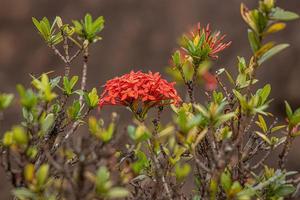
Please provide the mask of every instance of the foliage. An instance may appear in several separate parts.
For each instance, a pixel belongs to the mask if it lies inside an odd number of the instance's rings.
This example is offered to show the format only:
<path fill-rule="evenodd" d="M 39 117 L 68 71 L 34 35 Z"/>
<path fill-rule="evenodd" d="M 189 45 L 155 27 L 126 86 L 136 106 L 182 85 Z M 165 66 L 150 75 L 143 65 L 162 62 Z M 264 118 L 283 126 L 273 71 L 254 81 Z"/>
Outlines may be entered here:
<path fill-rule="evenodd" d="M 90 45 L 99 42 L 104 25 L 104 17 L 97 17 L 94 21 L 90 14 L 86 14 L 83 20 L 73 20 L 71 24 L 65 24 L 58 15 L 52 22 L 45 17 L 40 20 L 32 18 L 35 27 L 39 35 L 64 64 L 65 71 L 64 75 L 56 76 L 49 72 L 36 77 L 32 76 L 31 88 L 17 85 L 18 98 L 14 101 L 14 94 L 0 93 L 0 121 L 5 120 L 4 115 L 13 103 L 18 102 L 22 119 L 8 130 L 3 131 L 0 147 L 1 155 L 1 163 L 13 188 L 12 195 L 17 199 L 23 200 L 90 199 L 211 199 L 230 199 L 243 200 L 258 199 L 275 200 L 299 198 L 299 173 L 288 170 L 285 166 L 286 160 L 294 140 L 300 135 L 300 108 L 292 109 L 288 102 L 285 102 L 286 120 L 280 123 L 268 109 L 271 105 L 271 85 L 264 83 L 263 88 L 256 88 L 256 75 L 264 63 L 288 47 L 288 43 L 278 44 L 274 41 L 264 42 L 269 36 L 286 28 L 286 22 L 299 18 L 298 14 L 278 8 L 274 0 L 260 0 L 257 8 L 250 10 L 241 3 L 241 14 L 248 27 L 248 40 L 253 54 L 249 59 L 237 56 L 237 75 L 223 68 L 212 74 L 210 68 L 221 52 L 228 48 L 231 42 L 225 42 L 225 37 L 218 32 L 212 32 L 210 25 L 203 27 L 199 25 L 189 34 L 184 34 L 180 40 L 179 47 L 172 56 L 172 66 L 166 69 L 176 83 L 181 83 L 185 88 L 186 98 L 180 98 L 175 88 L 175 83 L 169 83 L 158 73 L 133 72 L 108 80 L 101 95 L 97 88 L 86 89 L 86 84 Z M 132 112 L 133 120 L 120 129 L 118 113 L 112 112 L 110 120 L 105 120 L 98 116 L 93 116 L 92 111 L 99 107 L 100 113 L 107 105 L 117 105 L 128 108 Z M 82 56 L 82 75 L 70 75 L 72 61 Z M 204 81 L 207 100 L 198 100 L 195 93 Z M 278 166 L 268 164 L 267 159 L 278 153 Z M 166 107 L 171 107 L 171 117 L 167 120 L 161 120 Z M 70 45 L 75 45 L 76 50 L 71 50 Z M 186 190 L 186 183 L 192 186 Z M 79 131 L 80 125 L 86 129 Z"/>

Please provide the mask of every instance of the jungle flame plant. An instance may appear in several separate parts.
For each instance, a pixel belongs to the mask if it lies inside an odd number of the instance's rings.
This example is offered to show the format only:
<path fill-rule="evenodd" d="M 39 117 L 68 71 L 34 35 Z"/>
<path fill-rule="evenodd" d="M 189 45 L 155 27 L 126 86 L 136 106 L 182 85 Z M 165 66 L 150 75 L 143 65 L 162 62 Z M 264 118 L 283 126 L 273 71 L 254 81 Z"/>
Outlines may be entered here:
<path fill-rule="evenodd" d="M 4 132 L 0 145 L 0 163 L 13 187 L 12 194 L 16 199 L 25 200 L 98 200 L 115 199 L 138 200 L 187 200 L 242 200 L 259 199 L 270 200 L 299 199 L 300 177 L 299 172 L 291 171 L 286 167 L 287 159 L 293 143 L 300 135 L 300 108 L 294 109 L 285 101 L 286 120 L 279 123 L 277 117 L 269 112 L 270 103 L 271 85 L 266 83 L 262 88 L 255 88 L 257 71 L 268 60 L 289 46 L 288 44 L 277 44 L 273 41 L 265 43 L 265 38 L 284 29 L 287 21 L 299 18 L 297 14 L 277 7 L 274 0 L 260 0 L 257 8 L 251 10 L 242 3 L 241 14 L 248 27 L 248 38 L 253 55 L 249 59 L 237 56 L 237 75 L 233 76 L 227 69 L 223 68 L 214 73 L 209 70 L 212 63 L 218 58 L 218 54 L 229 46 L 232 42 L 224 42 L 224 37 L 218 32 L 212 32 L 209 25 L 202 27 L 198 24 L 197 29 L 183 36 L 178 49 L 172 56 L 172 66 L 167 69 L 176 83 L 183 83 L 186 89 L 187 98 L 180 99 L 175 88 L 175 83 L 166 81 L 159 73 L 134 71 L 107 81 L 100 96 L 96 88 L 86 90 L 87 74 L 90 46 L 100 41 L 104 23 L 104 17 L 93 18 L 89 13 L 81 20 L 74 20 L 72 24 L 65 24 L 59 16 L 52 21 L 45 18 L 39 20 L 33 17 L 33 22 L 40 36 L 63 63 L 65 71 L 62 76 L 53 77 L 49 72 L 36 77 L 32 76 L 32 88 L 26 88 L 21 85 L 16 86 L 20 100 L 14 101 L 15 94 L 0 93 L 0 122 L 5 121 L 5 113 L 12 103 L 19 102 L 23 120 Z M 119 121 L 123 117 L 113 112 L 108 123 L 98 116 L 92 116 L 92 111 L 98 107 L 102 109 L 105 105 L 119 105 L 129 107 L 136 119 L 124 127 Z M 73 61 L 82 56 L 82 74 L 78 76 L 71 76 Z M 206 86 L 206 100 L 199 100 L 195 94 L 204 79 Z M 161 120 L 165 105 L 172 107 L 172 117 Z M 278 165 L 272 165 L 266 161 L 277 155 Z M 152 116 L 146 114 L 150 108 L 158 111 Z M 95 114 L 106 115 L 104 110 Z M 79 126 L 85 127 L 82 131 L 78 131 Z"/>
<path fill-rule="evenodd" d="M 144 73 L 140 71 L 136 72 L 132 71 L 131 72 L 120 77 L 113 78 L 105 83 L 104 90 L 99 101 L 99 106 L 102 107 L 105 105 L 121 105 L 129 107 L 136 116 L 138 116 L 138 120 L 139 119 L 143 120 L 147 112 L 151 107 L 168 105 L 173 104 L 178 105 L 181 99 L 178 95 L 176 90 L 174 87 L 175 82 L 171 83 L 168 82 L 164 79 L 162 79 L 160 73 L 153 73 L 149 71 L 148 73 Z"/>

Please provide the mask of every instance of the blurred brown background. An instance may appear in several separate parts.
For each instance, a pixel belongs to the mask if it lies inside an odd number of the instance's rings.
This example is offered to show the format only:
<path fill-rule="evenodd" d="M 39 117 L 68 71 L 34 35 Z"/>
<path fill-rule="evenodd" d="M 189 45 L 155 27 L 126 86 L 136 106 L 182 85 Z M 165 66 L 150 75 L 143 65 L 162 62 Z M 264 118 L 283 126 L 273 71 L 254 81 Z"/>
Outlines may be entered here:
<path fill-rule="evenodd" d="M 250 7 L 256 6 L 257 0 L 128 0 L 0 0 L 0 91 L 9 92 L 15 92 L 15 84 L 20 83 L 27 85 L 30 79 L 28 73 L 37 74 L 47 71 L 54 70 L 58 74 L 63 71 L 63 65 L 43 43 L 33 27 L 31 20 L 32 15 L 38 18 L 45 16 L 52 19 L 59 14 L 65 21 L 82 18 L 85 13 L 89 12 L 95 16 L 103 15 L 106 20 L 105 28 L 102 34 L 103 40 L 92 47 L 88 77 L 88 87 L 99 87 L 108 79 L 127 72 L 132 69 L 140 69 L 164 72 L 165 65 L 167 66 L 172 52 L 176 46 L 176 39 L 198 21 L 204 23 L 211 23 L 213 29 L 218 29 L 227 34 L 227 39 L 233 41 L 232 46 L 220 55 L 219 61 L 215 63 L 214 68 L 221 67 L 226 67 L 233 71 L 236 67 L 236 55 L 249 57 L 250 52 L 246 34 L 246 26 L 240 17 L 239 10 L 240 3 L 244 2 Z M 272 83 L 272 96 L 274 100 L 272 109 L 279 114 L 283 114 L 283 102 L 286 98 L 295 107 L 300 105 L 300 54 L 300 20 L 289 23 L 286 30 L 274 36 L 275 40 L 292 44 L 288 49 L 262 67 L 258 74 L 260 85 L 267 83 Z M 278 5 L 289 10 L 300 13 L 300 0 L 278 0 Z M 1 168 L 0 173 L 0 199 L 9 199 L 8 191 L 9 185 Z M 16 106 L 6 113 L 6 122 L 1 129 L 7 129 L 17 119 L 19 114 Z M 298 148 L 294 146 L 294 151 L 289 160 L 289 168 L 295 170 L 300 170 L 300 165 Z M 80 66 L 76 61 L 72 68 L 72 73 L 80 72 Z M 125 112 L 123 119 L 129 118 Z"/>

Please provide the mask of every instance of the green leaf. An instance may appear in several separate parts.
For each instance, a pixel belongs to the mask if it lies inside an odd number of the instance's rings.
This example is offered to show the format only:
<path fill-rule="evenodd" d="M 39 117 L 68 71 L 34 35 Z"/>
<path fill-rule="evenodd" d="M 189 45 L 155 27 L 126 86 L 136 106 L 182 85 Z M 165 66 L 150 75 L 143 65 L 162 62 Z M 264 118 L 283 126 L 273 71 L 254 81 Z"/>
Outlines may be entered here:
<path fill-rule="evenodd" d="M 49 169 L 49 165 L 47 164 L 43 164 L 43 166 L 42 164 L 36 173 L 37 183 L 37 184 L 39 187 L 43 187 L 45 184 L 48 178 Z"/>
<path fill-rule="evenodd" d="M 82 24 L 77 20 L 73 20 L 72 22 L 75 28 L 75 32 L 79 34 L 83 33 L 82 32 L 82 28 L 83 30 Z"/>
<path fill-rule="evenodd" d="M 151 137 L 151 135 L 149 131 L 145 126 L 141 125 L 136 128 L 133 126 L 129 125 L 127 128 L 128 133 L 131 139 L 132 139 L 137 142 L 140 142 L 145 141 Z"/>
<path fill-rule="evenodd" d="M 103 16 L 98 17 L 93 23 L 92 26 L 92 30 L 91 30 L 94 35 L 95 33 L 95 35 L 99 32 L 104 28 L 104 20 Z"/>
<path fill-rule="evenodd" d="M 5 133 L 2 140 L 4 146 L 9 146 L 13 144 L 13 132 L 12 131 L 9 131 L 5 132 Z"/>
<path fill-rule="evenodd" d="M 50 130 L 50 129 L 54 123 L 55 119 L 55 117 L 53 113 L 49 113 L 42 122 L 41 125 L 41 129 L 44 135 L 45 134 Z"/>
<path fill-rule="evenodd" d="M 261 115 L 258 115 L 259 123 L 257 123 L 261 129 L 262 129 L 264 133 L 266 133 L 268 129 L 266 123 L 264 119 Z"/>
<path fill-rule="evenodd" d="M 260 48 L 255 54 L 257 58 L 259 58 L 273 47 L 274 47 L 275 43 L 273 42 L 269 42 L 267 43 L 260 47 Z"/>
<path fill-rule="evenodd" d="M 128 125 L 127 130 L 128 133 L 131 139 L 135 140 L 136 136 L 135 135 L 136 128 L 132 125 Z"/>
<path fill-rule="evenodd" d="M 50 84 L 52 89 L 58 86 L 59 82 L 60 82 L 61 76 L 57 76 L 59 77 L 55 77 L 55 78 L 50 80 Z"/>
<path fill-rule="evenodd" d="M 36 159 L 35 158 L 39 151 L 38 151 L 37 147 L 33 146 L 32 146 L 28 147 L 28 148 L 26 152 L 26 154 L 30 159 L 34 160 L 32 159 Z"/>
<path fill-rule="evenodd" d="M 248 29 L 248 38 L 251 48 L 254 53 L 259 50 L 260 46 L 259 40 L 256 34 L 252 29 Z"/>
<path fill-rule="evenodd" d="M 235 117 L 235 113 L 233 112 L 225 114 L 224 114 L 218 117 L 217 120 L 217 124 L 216 122 L 215 126 L 218 126 L 234 117 Z"/>
<path fill-rule="evenodd" d="M 278 186 L 280 187 L 276 189 L 274 193 L 277 195 L 275 196 L 284 197 L 285 197 L 295 192 L 295 190 L 296 190 L 294 186 L 290 184 L 288 184 L 284 185 Z"/>
<path fill-rule="evenodd" d="M 115 199 L 118 198 L 124 198 L 128 196 L 130 194 L 128 190 L 124 188 L 120 187 L 114 187 L 112 188 L 108 191 L 108 192 L 106 196 L 109 198 Z"/>
<path fill-rule="evenodd" d="M 30 89 L 26 90 L 25 89 L 22 85 L 18 84 L 20 85 L 17 85 L 17 90 L 20 96 L 20 101 L 21 105 L 25 107 L 26 109 L 30 110 L 37 104 L 38 98 L 36 94 Z"/>
<path fill-rule="evenodd" d="M 51 33 L 54 29 L 55 25 L 57 25 L 60 29 L 63 25 L 63 24 L 62 20 L 60 16 L 56 16 L 55 19 L 52 24 L 51 29 Z"/>
<path fill-rule="evenodd" d="M 28 141 L 28 136 L 23 127 L 19 126 L 15 126 L 12 128 L 13 136 L 13 141 L 18 145 L 27 145 Z"/>
<path fill-rule="evenodd" d="M 239 92 L 237 90 L 233 90 L 233 92 L 236 97 L 239 101 L 243 109 L 247 109 L 248 107 L 248 102 L 247 102 L 245 97 Z"/>
<path fill-rule="evenodd" d="M 95 134 L 99 131 L 100 127 L 98 123 L 96 118 L 94 117 L 90 117 L 88 120 L 89 131 L 93 134 Z"/>
<path fill-rule="evenodd" d="M 294 20 L 299 18 L 299 15 L 295 13 L 290 11 L 286 11 L 280 8 L 277 7 L 273 9 L 271 13 L 270 17 L 272 20 L 287 21 Z"/>
<path fill-rule="evenodd" d="M 78 80 L 78 76 L 73 76 L 70 80 L 66 77 L 63 77 L 63 82 L 64 90 L 67 95 L 71 95 L 73 91 L 73 89 Z"/>
<path fill-rule="evenodd" d="M 73 119 L 71 120 L 76 120 L 80 118 L 80 113 L 81 109 L 79 100 L 75 100 L 77 101 L 74 101 L 72 105 L 69 107 L 67 111 L 69 118 Z"/>
<path fill-rule="evenodd" d="M 260 105 L 264 104 L 269 96 L 269 95 L 271 91 L 271 86 L 272 85 L 268 84 L 266 85 L 261 89 L 258 90 L 257 93 L 259 96 L 261 101 L 259 105 Z"/>
<path fill-rule="evenodd" d="M 26 188 L 16 188 L 18 189 L 14 189 L 12 192 L 14 196 L 21 200 L 34 199 L 36 199 L 36 197 L 35 193 L 34 193 L 28 189 Z"/>
<path fill-rule="evenodd" d="M 299 122 L 300 124 L 300 112 L 296 112 L 296 110 L 289 121 L 292 126 L 294 126 L 298 124 Z"/>
<path fill-rule="evenodd" d="M 241 189 L 243 189 L 241 185 L 238 181 L 234 181 L 231 187 L 229 192 L 231 196 L 235 196 L 237 194 L 243 190 Z"/>
<path fill-rule="evenodd" d="M 275 55 L 288 47 L 289 47 L 289 44 L 280 44 L 278 45 L 277 45 L 272 48 L 264 54 L 259 58 L 258 63 L 260 65 Z"/>
<path fill-rule="evenodd" d="M 90 108 L 93 108 L 97 106 L 98 105 L 99 97 L 97 93 L 97 92 L 96 88 L 93 88 L 92 91 L 87 94 L 85 94 L 85 98 L 87 103 Z"/>
<path fill-rule="evenodd" d="M 101 138 L 103 142 L 109 142 L 112 138 L 115 131 L 115 125 L 114 123 L 110 123 L 107 129 L 100 134 L 100 138 Z"/>
<path fill-rule="evenodd" d="M 286 125 L 278 125 L 280 126 L 276 126 L 271 129 L 271 133 L 275 132 L 286 127 Z"/>
<path fill-rule="evenodd" d="M 178 67 L 179 67 L 181 63 L 181 58 L 180 60 L 181 57 L 180 52 L 178 49 L 172 56 L 172 60 L 175 66 Z"/>
<path fill-rule="evenodd" d="M 133 171 L 137 174 L 139 174 L 144 170 L 149 167 L 149 163 L 150 164 L 148 159 L 146 155 L 142 151 L 138 150 L 135 153 L 137 159 L 134 163 L 133 162 L 131 166 Z"/>
<path fill-rule="evenodd" d="M 40 33 L 42 33 L 42 31 L 40 23 L 35 17 L 32 17 L 32 21 L 35 26 Z"/>
<path fill-rule="evenodd" d="M 103 194 L 107 193 L 111 186 L 110 179 L 110 173 L 106 167 L 105 166 L 101 166 L 97 171 L 96 180 L 96 192 L 99 194 Z"/>
<path fill-rule="evenodd" d="M 198 195 L 197 195 L 193 197 L 192 200 L 201 200 L 201 197 Z"/>
<path fill-rule="evenodd" d="M 97 35 L 104 27 L 104 19 L 102 16 L 98 17 L 95 21 L 93 21 L 92 16 L 88 13 L 87 13 L 84 18 L 85 19 L 80 21 L 80 22 L 77 20 L 72 21 L 75 28 L 75 31 L 83 40 L 88 42 L 89 43 L 95 42 L 101 39 L 101 37 Z"/>
<path fill-rule="evenodd" d="M 53 92 L 52 91 L 51 84 L 50 82 L 47 74 L 43 73 L 40 79 L 38 79 L 32 76 L 33 79 L 32 84 L 35 87 L 39 90 L 39 93 L 45 101 L 49 102 L 53 100 L 53 99 L 57 97 L 57 95 Z"/>
<path fill-rule="evenodd" d="M 84 20 L 85 30 L 88 32 L 86 33 L 90 33 L 92 26 L 92 17 L 88 12 L 85 16 Z"/>
<path fill-rule="evenodd" d="M 292 119 L 291 118 L 293 114 L 293 112 L 290 106 L 286 100 L 285 103 L 285 108 L 288 119 Z"/>
<path fill-rule="evenodd" d="M 178 163 L 175 166 L 175 171 L 176 179 L 179 181 L 183 181 L 185 177 L 187 177 L 189 174 L 191 170 L 191 166 L 190 165 L 186 163 L 182 165 Z"/>
<path fill-rule="evenodd" d="M 73 89 L 78 80 L 78 76 L 73 76 L 70 81 L 70 87 Z"/>
<path fill-rule="evenodd" d="M 264 134 L 257 131 L 255 131 L 256 134 L 264 140 L 262 141 L 264 141 L 270 145 L 272 144 L 269 138 Z"/>
<path fill-rule="evenodd" d="M 216 195 L 218 192 L 218 186 L 217 182 L 213 179 L 211 179 L 210 182 L 209 189 L 210 199 L 212 200 L 216 200 Z"/>
<path fill-rule="evenodd" d="M 5 109 L 10 106 L 14 97 L 14 95 L 13 94 L 9 94 L 3 93 L 1 94 L 0 92 L 0 111 Z"/>
<path fill-rule="evenodd" d="M 228 193 L 232 185 L 232 180 L 230 172 L 226 170 L 226 171 L 223 172 L 221 176 L 221 185 L 225 192 Z"/>

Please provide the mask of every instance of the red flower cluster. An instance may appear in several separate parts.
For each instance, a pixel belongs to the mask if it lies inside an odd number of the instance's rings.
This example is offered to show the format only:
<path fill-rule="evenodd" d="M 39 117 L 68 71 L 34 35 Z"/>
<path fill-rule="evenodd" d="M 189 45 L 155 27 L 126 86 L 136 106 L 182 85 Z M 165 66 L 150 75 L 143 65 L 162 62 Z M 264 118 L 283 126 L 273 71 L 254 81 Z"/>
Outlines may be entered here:
<path fill-rule="evenodd" d="M 176 91 L 174 87 L 174 83 L 170 83 L 163 79 L 159 73 L 151 73 L 153 72 L 144 73 L 140 71 L 136 72 L 132 71 L 131 72 L 120 77 L 114 78 L 106 82 L 104 91 L 101 96 L 99 102 L 99 106 L 101 107 L 104 105 L 123 105 L 131 107 L 139 102 L 143 102 L 144 106 L 151 107 L 158 105 L 178 104 L 181 100 Z"/>
<path fill-rule="evenodd" d="M 227 35 L 221 35 L 221 32 L 219 31 L 215 33 L 212 33 L 211 29 L 210 31 L 210 25 L 208 24 L 207 23 L 206 27 L 201 27 L 200 23 L 198 23 L 196 30 L 192 31 L 191 34 L 194 39 L 197 35 L 201 38 L 202 34 L 205 34 L 205 41 L 203 44 L 203 45 L 207 45 L 209 46 L 211 51 L 210 50 L 209 56 L 212 58 L 217 59 L 218 57 L 217 53 L 221 52 L 229 46 L 230 46 L 231 42 L 232 41 L 224 43 L 223 41 L 226 36 Z"/>

